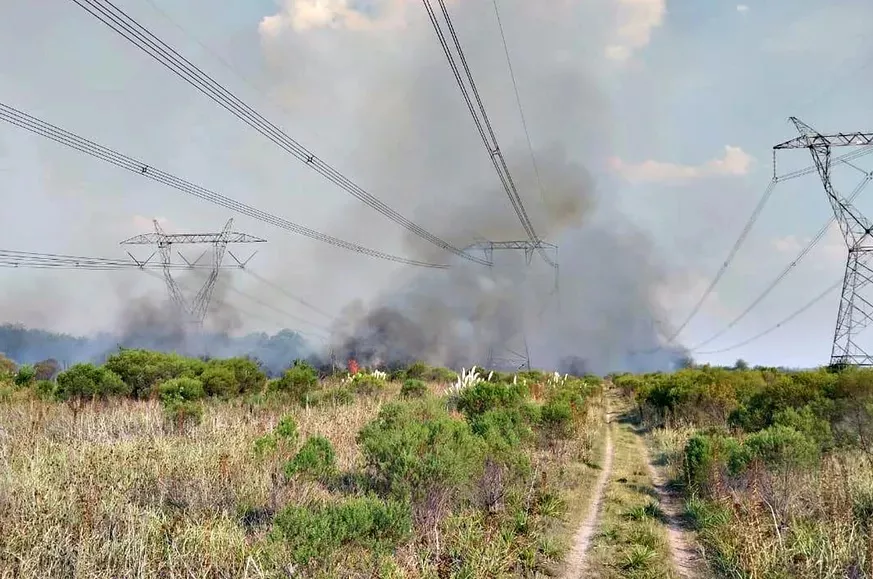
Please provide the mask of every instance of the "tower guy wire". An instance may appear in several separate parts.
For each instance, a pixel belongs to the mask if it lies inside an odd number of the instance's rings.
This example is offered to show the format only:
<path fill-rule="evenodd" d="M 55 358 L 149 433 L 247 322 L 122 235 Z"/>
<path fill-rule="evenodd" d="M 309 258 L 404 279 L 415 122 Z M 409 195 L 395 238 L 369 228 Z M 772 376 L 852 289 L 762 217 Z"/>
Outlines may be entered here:
<path fill-rule="evenodd" d="M 829 134 L 822 134 L 794 116 L 790 120 L 800 136 L 774 146 L 774 155 L 778 150 L 806 149 L 810 152 L 822 183 L 824 190 L 847 246 L 847 259 L 830 360 L 831 365 L 844 366 L 873 366 L 873 349 L 860 343 L 857 336 L 873 319 L 873 247 L 873 228 L 870 221 L 834 188 L 831 177 L 832 161 L 831 156 L 833 147 L 873 147 L 873 132 L 857 132 Z"/>
<path fill-rule="evenodd" d="M 185 193 L 279 228 L 337 247 L 379 259 L 426 268 L 447 269 L 449 265 L 432 263 L 401 257 L 372 249 L 328 235 L 253 207 L 195 184 L 112 149 L 89 140 L 32 116 L 8 105 L 0 102 L 0 120 L 1 120 L 96 158 Z"/>
<path fill-rule="evenodd" d="M 477 258 L 466 254 L 461 250 L 415 223 L 352 181 L 333 167 L 320 159 L 312 152 L 254 110 L 223 86 L 109 0 L 71 0 L 101 22 L 232 114 L 275 144 L 336 185 L 382 215 L 435 246 L 460 257 L 484 265 L 488 265 Z"/>
<path fill-rule="evenodd" d="M 511 174 L 490 121 L 453 24 L 444 0 L 437 0 L 451 40 L 460 61 L 460 66 L 456 60 L 445 31 L 440 23 L 437 13 L 430 0 L 422 0 L 435 32 L 479 134 L 511 204 L 530 242 L 535 245 L 542 259 L 552 266 L 556 266 L 544 249 L 529 217 Z"/>
<path fill-rule="evenodd" d="M 197 325 L 202 325 L 207 313 L 225 254 L 229 254 L 240 268 L 244 268 L 254 255 L 242 261 L 227 249 L 229 243 L 262 243 L 266 240 L 232 230 L 233 220 L 229 219 L 221 232 L 215 233 L 194 233 L 166 234 L 156 219 L 153 221 L 155 232 L 140 235 L 121 241 L 122 245 L 155 245 L 160 258 L 165 283 L 171 300 L 181 313 Z M 212 261 L 210 270 L 208 275 L 192 300 L 186 300 L 170 268 L 174 246 L 182 244 L 212 245 Z M 179 256 L 189 265 L 195 265 L 208 253 L 205 251 L 192 263 L 179 252 Z"/>

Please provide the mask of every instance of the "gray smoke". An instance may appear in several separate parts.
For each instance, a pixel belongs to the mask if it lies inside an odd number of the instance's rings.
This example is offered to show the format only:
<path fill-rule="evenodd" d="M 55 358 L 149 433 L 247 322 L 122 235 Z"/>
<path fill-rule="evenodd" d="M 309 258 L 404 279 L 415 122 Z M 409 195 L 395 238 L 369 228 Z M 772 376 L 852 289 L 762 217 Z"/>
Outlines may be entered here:
<path fill-rule="evenodd" d="M 325 286 L 348 286 L 348 279 L 379 293 L 371 299 L 354 299 L 342 311 L 332 342 L 333 353 L 368 363 L 400 363 L 416 359 L 457 368 L 530 350 L 533 365 L 549 369 L 576 367 L 596 372 L 629 369 L 667 369 L 685 352 L 667 350 L 648 355 L 634 354 L 658 346 L 659 338 L 652 319 L 663 319 L 653 293 L 665 280 L 665 267 L 651 249 L 653 244 L 618 211 L 613 190 L 599 190 L 588 166 L 602 166 L 618 124 L 613 118 L 600 74 L 606 27 L 600 26 L 610 11 L 599 3 L 556 3 L 545 10 L 537 3 L 506 1 L 501 9 L 539 168 L 539 180 L 533 169 L 490 3 L 454 3 L 451 9 L 470 67 L 531 220 L 542 238 L 559 245 L 560 295 L 553 295 L 554 274 L 537 255 L 529 268 L 522 255 L 498 254 L 491 269 L 449 255 L 403 230 L 401 254 L 426 261 L 452 264 L 452 270 L 411 270 L 391 281 L 368 275 L 365 269 L 338 267 L 344 277 Z M 342 78 L 342 102 L 352 102 L 346 121 L 354 151 L 354 179 L 392 206 L 459 248 L 478 240 L 522 240 L 525 236 L 493 169 L 424 12 L 409 9 L 404 30 L 365 32 L 331 28 L 285 33 L 264 43 L 275 76 L 287 82 L 304 82 L 318 94 Z M 331 227 L 382 248 L 398 228 L 356 206 Z M 318 110 L 319 103 L 298 96 L 301 109 Z M 390 2 L 376 2 L 374 12 L 388 8 Z M 308 66 L 298 64 L 303 53 Z"/>
<path fill-rule="evenodd" d="M 496 252 L 491 269 L 456 257 L 451 271 L 421 270 L 401 287 L 393 287 L 367 305 L 357 302 L 347 308 L 335 333 L 335 349 L 366 364 L 401 364 L 416 360 L 458 368 L 484 364 L 491 358 L 504 360 L 504 368 L 528 349 L 533 366 L 550 370 L 603 373 L 622 370 L 652 370 L 672 368 L 686 353 L 682 347 L 658 350 L 660 339 L 652 320 L 664 317 L 655 304 L 654 289 L 665 279 L 648 239 L 610 206 L 605 196 L 597 192 L 591 175 L 582 167 L 569 161 L 558 147 L 541 153 L 540 172 L 544 199 L 531 205 L 531 215 L 540 235 L 559 244 L 558 292 L 554 291 L 554 271 L 535 254 L 530 266 L 521 252 Z M 483 194 L 469 193 L 484 202 L 449 217 L 446 238 L 455 243 L 463 243 L 462 231 L 472 227 L 495 239 L 523 239 L 513 216 L 493 209 L 503 190 L 490 190 Z M 521 172 L 521 183 L 536 191 L 532 176 Z"/>

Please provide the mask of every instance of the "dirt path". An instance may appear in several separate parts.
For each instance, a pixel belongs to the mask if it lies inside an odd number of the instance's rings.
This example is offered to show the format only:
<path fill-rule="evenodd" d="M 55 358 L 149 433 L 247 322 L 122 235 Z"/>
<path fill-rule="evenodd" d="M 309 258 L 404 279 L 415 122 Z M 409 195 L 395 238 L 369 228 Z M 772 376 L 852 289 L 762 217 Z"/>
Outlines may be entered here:
<path fill-rule="evenodd" d="M 585 520 L 573 537 L 573 545 L 565 560 L 565 569 L 561 576 L 565 579 L 578 579 L 582 577 L 585 569 L 586 557 L 592 538 L 597 527 L 603 501 L 604 492 L 612 470 L 613 455 L 612 428 L 612 415 L 607 411 L 607 419 L 603 468 L 594 488 L 594 495 Z"/>
<path fill-rule="evenodd" d="M 644 453 L 652 483 L 659 496 L 660 507 L 668 519 L 666 525 L 669 545 L 674 569 L 679 577 L 685 579 L 698 579 L 705 576 L 704 571 L 705 567 L 701 554 L 696 548 L 694 538 L 685 528 L 682 522 L 683 504 L 681 497 L 669 488 L 666 478 L 662 472 L 653 465 L 649 454 L 644 442 L 640 438 L 640 450 Z"/>

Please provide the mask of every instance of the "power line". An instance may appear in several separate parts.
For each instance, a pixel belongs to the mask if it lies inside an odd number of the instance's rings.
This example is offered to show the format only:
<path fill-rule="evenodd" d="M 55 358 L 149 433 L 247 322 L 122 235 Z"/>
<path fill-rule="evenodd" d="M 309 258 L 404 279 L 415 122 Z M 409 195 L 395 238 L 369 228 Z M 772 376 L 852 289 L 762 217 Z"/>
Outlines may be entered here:
<path fill-rule="evenodd" d="M 460 60 L 460 67 L 453 54 L 446 33 L 442 28 L 431 0 L 422 0 L 438 39 L 476 127 L 513 208 L 526 234 L 533 244 L 539 244 L 540 240 L 531 222 L 511 175 L 485 108 L 480 94 L 477 88 L 444 0 L 438 0 L 442 14 L 447 26 L 449 35 Z M 552 266 L 556 265 L 549 257 L 543 248 L 539 246 L 538 251 L 543 259 Z M 465 86 L 465 77 L 469 87 Z"/>
<path fill-rule="evenodd" d="M 306 307 L 314 312 L 319 314 L 327 318 L 331 321 L 335 319 L 334 315 L 328 313 L 305 300 L 289 292 L 288 290 L 281 286 L 272 282 L 248 269 L 244 269 L 244 271 L 254 278 L 278 292 Z"/>
<path fill-rule="evenodd" d="M 707 339 L 690 349 L 695 351 L 711 343 L 723 335 L 743 319 L 769 295 L 775 288 L 822 239 L 835 221 L 835 217 L 831 217 L 810 241 L 786 267 L 749 306 L 722 329 Z M 868 173 L 856 187 L 848 199 L 849 204 L 863 191 L 873 178 L 873 173 Z"/>
<path fill-rule="evenodd" d="M 762 195 L 740 234 L 728 254 L 722 265 L 702 295 L 696 303 L 686 318 L 667 340 L 668 344 L 672 343 L 697 314 L 706 300 L 711 294 L 722 277 L 729 267 L 740 248 L 754 225 L 776 186 L 778 178 L 774 177 L 770 182 Z"/>
<path fill-rule="evenodd" d="M 489 265 L 475 257 L 466 254 L 460 249 L 441 239 L 410 220 L 359 186 L 337 170 L 320 159 L 313 153 L 265 118 L 147 29 L 109 0 L 71 0 L 76 4 L 138 48 L 242 121 L 318 173 L 370 207 L 421 238 L 442 249 L 464 258 L 485 265 Z"/>
<path fill-rule="evenodd" d="M 728 254 L 725 260 L 708 286 L 680 326 L 670 334 L 666 342 L 668 345 L 674 342 L 679 335 L 699 312 L 703 304 L 712 293 L 732 262 L 771 196 L 777 184 L 785 181 L 816 172 L 817 167 L 813 166 L 791 172 L 781 176 L 775 175 L 775 160 L 774 162 L 774 176 L 769 183 Z M 855 151 L 833 159 L 833 163 L 849 163 L 850 161 L 870 153 L 869 151 Z"/>
<path fill-rule="evenodd" d="M 812 300 L 775 325 L 746 340 L 726 348 L 710 351 L 694 352 L 700 355 L 710 355 L 723 353 L 740 348 L 762 338 L 790 322 L 820 301 L 833 291 L 843 285 L 842 275 L 836 282 Z"/>
<path fill-rule="evenodd" d="M 545 194 L 540 175 L 539 168 L 533 147 L 521 100 L 512 62 L 498 5 L 498 0 L 493 0 L 493 4 L 496 18 L 498 25 L 505 54 L 508 68 L 513 86 L 517 105 L 531 158 L 542 202 L 545 203 Z"/>
<path fill-rule="evenodd" d="M 448 265 L 435 264 L 401 257 L 372 249 L 328 235 L 255 208 L 192 183 L 107 147 L 96 143 L 27 114 L 6 104 L 0 103 L 0 119 L 14 125 L 129 171 L 140 175 L 193 196 L 291 232 L 311 238 L 331 245 L 380 259 L 421 267 L 447 269 Z"/>
<path fill-rule="evenodd" d="M 715 286 L 721 278 L 757 218 L 770 195 L 775 184 L 781 183 L 817 172 L 817 167 L 813 165 L 779 175 L 775 175 L 775 161 L 774 163 L 774 176 L 764 194 L 746 224 L 740 236 L 729 254 L 728 258 L 722 266 L 713 281 L 696 304 L 691 313 L 686 319 L 678 330 L 671 332 L 666 342 L 660 346 L 650 349 L 630 352 L 631 355 L 641 355 L 652 354 L 673 343 L 681 332 L 699 311 L 702 305 L 712 292 Z M 873 154 L 873 151 L 869 150 L 857 150 L 832 158 L 832 165 L 847 164 L 854 160 L 863 156 Z M 660 328 L 665 325 L 662 321 L 652 318 L 652 323 Z"/>
<path fill-rule="evenodd" d="M 273 310 L 273 311 L 297 321 L 303 321 L 308 324 L 312 324 L 296 316 L 278 308 L 271 306 L 256 298 L 234 288 L 230 288 L 237 294 L 254 302 Z M 248 317 L 258 319 L 265 322 L 272 323 L 276 321 L 273 319 L 269 319 L 242 309 L 235 305 L 229 305 L 226 301 L 218 299 L 213 299 L 213 302 L 217 304 L 231 307 L 238 312 Z M 324 341 L 326 336 L 321 334 L 306 330 L 294 329 L 294 332 L 304 336 L 308 336 L 319 340 Z M 145 273 L 157 279 L 164 279 L 160 275 L 152 271 L 144 270 Z M 190 288 L 186 287 L 182 284 L 185 290 L 190 291 Z M 315 326 L 321 330 L 325 329 Z"/>

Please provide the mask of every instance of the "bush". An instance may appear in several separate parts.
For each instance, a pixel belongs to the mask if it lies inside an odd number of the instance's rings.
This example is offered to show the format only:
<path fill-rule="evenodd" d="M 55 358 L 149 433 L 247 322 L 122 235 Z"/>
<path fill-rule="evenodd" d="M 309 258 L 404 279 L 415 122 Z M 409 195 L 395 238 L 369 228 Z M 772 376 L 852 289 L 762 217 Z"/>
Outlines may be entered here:
<path fill-rule="evenodd" d="M 360 372 L 352 376 L 348 386 L 356 393 L 364 395 L 371 395 L 381 392 L 387 384 L 385 379 L 372 374 Z"/>
<path fill-rule="evenodd" d="M 313 436 L 306 441 L 293 459 L 286 464 L 285 469 L 286 476 L 290 478 L 296 474 L 306 475 L 317 480 L 324 480 L 334 474 L 336 466 L 335 452 L 329 440 L 320 436 Z"/>
<path fill-rule="evenodd" d="M 286 371 L 281 378 L 272 382 L 271 385 L 277 391 L 285 393 L 299 400 L 303 400 L 306 395 L 311 393 L 316 387 L 318 383 L 318 377 L 317 373 L 313 367 L 307 363 L 299 360 L 294 362 L 294 365 Z"/>
<path fill-rule="evenodd" d="M 377 418 L 362 429 L 358 436 L 366 466 L 376 485 L 385 492 L 396 496 L 420 498 L 433 488 L 468 487 L 471 481 L 482 469 L 485 448 L 483 442 L 473 434 L 467 421 L 452 419 L 443 407 L 437 404 L 413 403 L 402 404 L 392 403 L 383 407 Z"/>
<path fill-rule="evenodd" d="M 330 561 L 341 549 L 360 548 L 377 553 L 387 553 L 408 537 L 411 531 L 411 517 L 409 508 L 406 504 L 392 501 L 383 501 L 370 497 L 359 497 L 336 504 L 322 504 L 310 507 L 294 505 L 288 506 L 276 516 L 271 537 L 286 544 L 295 563 L 302 565 L 330 566 Z"/>
<path fill-rule="evenodd" d="M 409 378 L 409 379 L 405 380 L 401 388 L 401 395 L 405 398 L 421 398 L 426 396 L 428 392 L 427 386 L 422 380 Z"/>
<path fill-rule="evenodd" d="M 58 399 L 67 401 L 105 399 L 112 396 L 129 394 L 130 390 L 117 374 L 104 367 L 97 367 L 92 364 L 76 364 L 58 375 L 55 394 Z"/>
<path fill-rule="evenodd" d="M 254 442 L 254 451 L 256 456 L 261 457 L 281 449 L 286 456 L 291 453 L 296 446 L 298 441 L 298 429 L 296 421 L 290 416 L 285 416 L 279 420 L 272 432 L 256 439 Z"/>
<path fill-rule="evenodd" d="M 532 426 L 537 422 L 537 414 L 535 405 L 516 408 L 490 410 L 473 418 L 470 422 L 472 431 L 486 441 L 490 450 L 505 459 L 515 450 L 534 439 L 534 432 Z"/>
<path fill-rule="evenodd" d="M 157 385 L 157 392 L 162 404 L 166 420 L 179 432 L 183 432 L 192 426 L 199 425 L 202 419 L 203 408 L 199 401 L 204 397 L 205 393 L 202 382 L 194 378 L 183 377 L 167 380 Z"/>
<path fill-rule="evenodd" d="M 158 396 L 163 403 L 167 403 L 173 401 L 185 401 L 189 402 L 198 400 L 204 397 L 205 391 L 201 381 L 193 378 L 175 378 L 160 383 L 157 387 Z"/>
<path fill-rule="evenodd" d="M 12 377 L 15 373 L 17 368 L 15 363 L 0 352 L 0 380 L 5 378 Z"/>
<path fill-rule="evenodd" d="M 524 401 L 527 395 L 527 388 L 521 384 L 498 383 L 483 381 L 463 390 L 458 398 L 457 407 L 469 419 L 493 409 L 516 407 Z"/>
<path fill-rule="evenodd" d="M 36 375 L 36 371 L 33 365 L 26 364 L 21 366 L 15 376 L 14 382 L 17 387 L 28 387 L 35 379 Z"/>
<path fill-rule="evenodd" d="M 230 368 L 221 364 L 209 363 L 199 378 L 207 395 L 227 398 L 241 393 L 234 374 Z"/>
<path fill-rule="evenodd" d="M 132 396 L 140 398 L 147 396 L 152 388 L 160 382 L 170 379 L 183 377 L 196 378 L 202 373 L 206 364 L 201 360 L 184 357 L 174 353 L 164 353 L 138 349 L 123 349 L 108 357 L 104 367 L 118 375 L 129 388 Z"/>
<path fill-rule="evenodd" d="M 261 369 L 258 363 L 254 360 L 242 357 L 237 357 L 219 361 L 220 366 L 231 371 L 234 377 L 235 390 L 232 395 L 239 395 L 262 390 L 266 381 L 266 375 Z"/>
<path fill-rule="evenodd" d="M 751 435 L 743 442 L 743 446 L 748 452 L 750 459 L 758 459 L 768 466 L 784 468 L 795 468 L 814 465 L 819 457 L 819 449 L 815 441 L 791 427 L 776 425 Z"/>
<path fill-rule="evenodd" d="M 325 390 L 319 400 L 319 404 L 325 404 L 337 406 L 349 405 L 353 403 L 355 399 L 354 393 L 348 387 L 338 387 Z"/>
<path fill-rule="evenodd" d="M 48 380 L 38 380 L 33 387 L 34 391 L 39 398 L 45 400 L 50 400 L 56 397 L 55 393 L 57 385 L 54 381 Z"/>
<path fill-rule="evenodd" d="M 735 474 L 745 468 L 749 461 L 748 453 L 736 439 L 716 434 L 710 435 L 699 433 L 689 438 L 685 447 L 683 465 L 684 476 L 686 484 L 693 489 L 707 488 L 714 478 L 723 472 Z"/>

